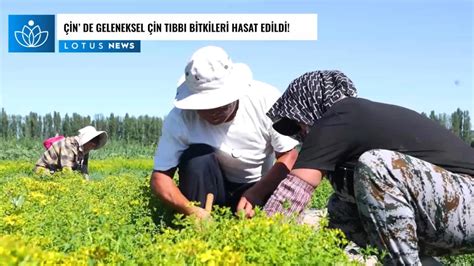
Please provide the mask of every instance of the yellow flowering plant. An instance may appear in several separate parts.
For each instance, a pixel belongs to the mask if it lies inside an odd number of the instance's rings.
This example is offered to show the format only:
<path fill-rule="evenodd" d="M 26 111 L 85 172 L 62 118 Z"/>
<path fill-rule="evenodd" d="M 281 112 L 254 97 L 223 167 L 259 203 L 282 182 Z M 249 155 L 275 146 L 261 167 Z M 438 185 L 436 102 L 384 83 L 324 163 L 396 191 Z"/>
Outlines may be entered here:
<path fill-rule="evenodd" d="M 10 264 L 39 264 L 47 262 L 54 264 L 145 264 L 247 265 L 252 264 L 332 264 L 336 262 L 349 263 L 341 248 L 345 242 L 342 232 L 325 228 L 318 230 L 276 217 L 269 218 L 259 211 L 253 220 L 237 219 L 228 209 L 215 208 L 209 221 L 197 222 L 191 217 L 173 216 L 150 192 L 149 178 L 152 161 L 147 159 L 113 158 L 114 159 L 92 161 L 90 167 L 91 181 L 86 181 L 80 173 L 65 171 L 46 176 L 34 174 L 31 167 L 26 171 L 27 162 L 2 161 L 0 171 L 0 261 Z"/>

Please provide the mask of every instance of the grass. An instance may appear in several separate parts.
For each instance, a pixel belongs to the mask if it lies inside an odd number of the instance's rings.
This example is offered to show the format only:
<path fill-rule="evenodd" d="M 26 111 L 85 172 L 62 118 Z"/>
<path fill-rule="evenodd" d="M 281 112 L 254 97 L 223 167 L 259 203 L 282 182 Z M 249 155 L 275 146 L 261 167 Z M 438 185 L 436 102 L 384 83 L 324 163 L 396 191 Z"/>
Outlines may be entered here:
<path fill-rule="evenodd" d="M 139 143 L 127 143 L 120 141 L 109 141 L 104 147 L 96 151 L 92 151 L 90 154 L 90 160 L 97 159 L 101 160 L 118 157 L 123 158 L 147 158 L 152 159 L 157 145 L 143 145 Z M 42 144 L 42 140 L 0 140 L 0 160 L 10 160 L 37 161 L 45 150 Z"/>
<path fill-rule="evenodd" d="M 0 170 L 0 264 L 15 265 L 32 265 L 42 263 L 84 265 L 117 264 L 166 265 L 221 265 L 294 264 L 308 264 L 329 265 L 335 263 L 350 264 L 342 249 L 345 239 L 340 231 L 323 228 L 316 230 L 281 217 L 269 218 L 259 211 L 255 219 L 235 218 L 228 209 L 214 208 L 212 220 L 199 222 L 191 218 L 178 217 L 173 221 L 171 214 L 156 198 L 152 197 L 148 181 L 151 159 L 114 158 L 106 160 L 95 160 L 90 167 L 96 174 L 94 181 L 84 181 L 81 175 L 74 173 L 58 173 L 51 176 L 34 175 L 29 171 L 30 161 L 3 161 Z"/>
<path fill-rule="evenodd" d="M 155 146 L 144 146 L 132 143 L 127 144 L 110 141 L 103 149 L 91 152 L 90 171 L 93 182 L 84 182 L 80 176 L 73 174 L 59 174 L 52 177 L 32 175 L 31 171 L 35 162 L 44 150 L 41 141 L 0 141 L 0 261 L 5 265 L 32 264 L 47 261 L 52 263 L 93 265 L 102 263 L 123 264 L 180 264 L 285 264 L 289 262 L 299 264 L 334 264 L 337 258 L 342 265 L 349 263 L 340 248 L 344 241 L 338 232 L 324 229 L 315 232 L 280 218 L 269 219 L 261 215 L 253 220 L 241 220 L 233 218 L 227 210 L 215 209 L 214 222 L 209 224 L 198 224 L 194 221 L 180 218 L 174 221 L 172 213 L 152 196 L 148 183 Z M 332 191 L 329 182 L 324 180 L 312 197 L 311 208 L 324 208 Z M 442 262 L 448 265 L 474 265 L 474 255 L 443 257 Z"/>

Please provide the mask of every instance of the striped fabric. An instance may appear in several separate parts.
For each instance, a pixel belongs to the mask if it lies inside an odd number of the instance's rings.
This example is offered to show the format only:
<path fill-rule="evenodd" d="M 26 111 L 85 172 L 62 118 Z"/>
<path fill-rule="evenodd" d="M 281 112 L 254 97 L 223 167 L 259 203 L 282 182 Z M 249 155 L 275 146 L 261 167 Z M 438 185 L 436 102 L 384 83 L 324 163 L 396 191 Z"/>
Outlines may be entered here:
<path fill-rule="evenodd" d="M 312 126 L 315 121 L 321 118 L 324 113 L 335 103 L 341 99 L 347 97 L 357 97 L 357 91 L 352 82 L 346 75 L 339 71 L 335 70 L 329 71 L 316 71 L 306 73 L 291 82 L 285 92 L 266 114 L 275 122 L 283 118 L 287 118 L 307 125 Z"/>
<path fill-rule="evenodd" d="M 277 213 L 281 213 L 285 216 L 289 216 L 294 214 L 299 215 L 305 209 L 306 205 L 310 202 L 312 194 L 315 188 L 295 175 L 288 174 L 286 179 L 281 182 L 270 198 L 265 205 L 263 210 L 270 216 L 271 216 Z"/>

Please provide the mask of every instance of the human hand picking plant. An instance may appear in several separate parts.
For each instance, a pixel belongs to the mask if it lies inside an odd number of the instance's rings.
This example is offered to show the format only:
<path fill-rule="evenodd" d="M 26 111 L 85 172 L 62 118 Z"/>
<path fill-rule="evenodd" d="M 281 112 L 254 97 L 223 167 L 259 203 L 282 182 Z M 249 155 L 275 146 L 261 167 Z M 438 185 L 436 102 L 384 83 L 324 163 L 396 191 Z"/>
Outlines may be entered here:
<path fill-rule="evenodd" d="M 255 216 L 255 212 L 254 208 L 257 206 L 262 206 L 264 202 L 259 195 L 259 193 L 256 193 L 252 187 L 245 191 L 242 196 L 237 205 L 236 211 L 238 216 L 242 216 L 247 218 L 251 218 Z"/>
<path fill-rule="evenodd" d="M 202 220 L 204 220 L 209 219 L 211 214 L 213 202 L 214 200 L 214 196 L 212 193 L 208 193 L 210 194 L 207 194 L 205 205 L 205 208 L 203 208 L 196 206 L 192 206 L 191 209 L 191 215 L 194 215 L 197 219 Z"/>

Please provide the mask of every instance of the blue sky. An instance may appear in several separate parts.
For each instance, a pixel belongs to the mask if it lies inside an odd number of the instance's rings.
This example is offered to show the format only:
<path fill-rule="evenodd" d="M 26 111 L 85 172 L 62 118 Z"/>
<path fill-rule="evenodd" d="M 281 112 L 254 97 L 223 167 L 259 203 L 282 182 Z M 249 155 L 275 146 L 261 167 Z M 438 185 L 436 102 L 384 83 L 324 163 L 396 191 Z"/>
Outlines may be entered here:
<path fill-rule="evenodd" d="M 62 114 L 76 112 L 84 115 L 105 114 L 123 114 L 165 116 L 171 108 L 177 82 L 188 59 L 195 50 L 206 45 L 217 45 L 223 47 L 235 62 L 243 62 L 250 66 L 256 79 L 269 83 L 284 91 L 291 80 L 308 71 L 327 69 L 338 69 L 344 72 L 351 78 L 358 89 L 360 97 L 400 105 L 419 111 L 453 112 L 457 107 L 470 112 L 474 117 L 473 48 L 473 1 L 467 0 L 396 1 L 302 0 L 195 1 L 177 0 L 173 1 L 75 0 L 64 1 L 0 0 L 0 37 L 1 60 L 0 79 L 0 104 L 11 114 L 26 114 L 32 111 L 42 114 L 59 110 Z M 88 54 L 56 53 L 52 54 L 8 53 L 7 40 L 8 14 L 55 14 L 60 13 L 318 13 L 318 41 L 142 41 L 142 52 L 138 54 Z"/>

